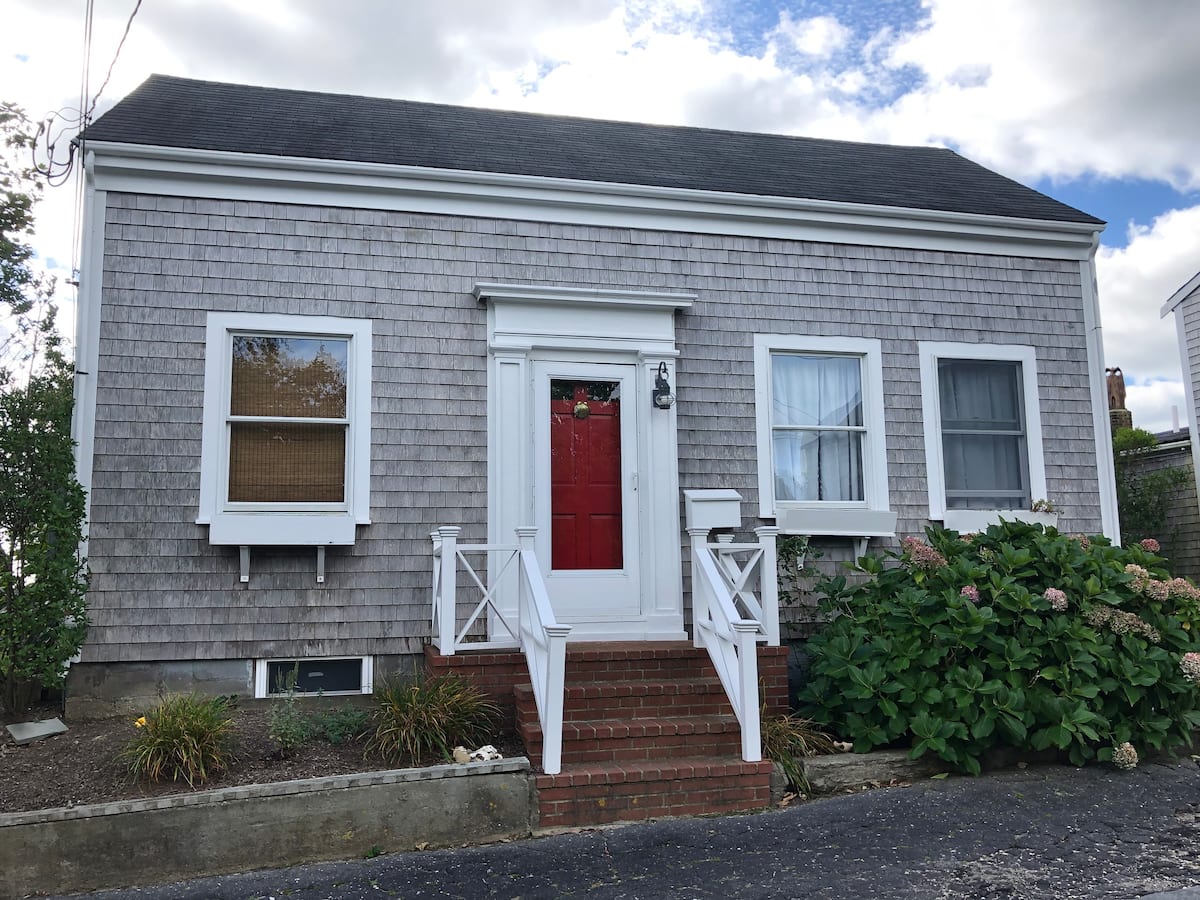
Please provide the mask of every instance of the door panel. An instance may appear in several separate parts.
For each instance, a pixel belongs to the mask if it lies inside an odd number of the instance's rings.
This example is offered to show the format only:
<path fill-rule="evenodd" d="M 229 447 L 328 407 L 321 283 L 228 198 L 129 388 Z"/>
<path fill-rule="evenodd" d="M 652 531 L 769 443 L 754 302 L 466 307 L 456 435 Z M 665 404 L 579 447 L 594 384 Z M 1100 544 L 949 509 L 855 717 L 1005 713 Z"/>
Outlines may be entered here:
<path fill-rule="evenodd" d="M 553 570 L 584 569 L 588 570 L 621 569 L 623 565 L 622 530 L 620 394 L 617 382 L 589 382 L 554 379 L 551 383 L 550 420 L 551 458 L 551 564 Z"/>

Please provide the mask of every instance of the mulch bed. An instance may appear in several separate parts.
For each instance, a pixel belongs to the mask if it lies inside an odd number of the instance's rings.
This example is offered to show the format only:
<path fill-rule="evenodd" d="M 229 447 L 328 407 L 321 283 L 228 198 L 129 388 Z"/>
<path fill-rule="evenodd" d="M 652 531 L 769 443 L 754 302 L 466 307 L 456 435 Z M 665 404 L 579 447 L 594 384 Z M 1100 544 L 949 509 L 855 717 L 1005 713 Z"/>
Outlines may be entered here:
<path fill-rule="evenodd" d="M 235 714 L 236 763 L 220 775 L 190 789 L 186 782 L 149 783 L 134 780 L 117 756 L 136 732 L 131 716 L 74 723 L 64 718 L 58 705 L 42 703 L 18 714 L 0 717 L 0 813 L 73 806 L 119 800 L 148 798 L 216 788 L 397 768 L 407 764 L 387 764 L 378 755 L 364 756 L 365 741 L 355 740 L 336 745 L 317 738 L 287 757 L 281 757 L 268 736 L 269 703 L 242 703 Z M 64 734 L 20 746 L 14 744 L 3 724 L 61 717 L 69 730 Z M 515 737 L 499 736 L 492 743 L 507 757 L 525 753 Z M 447 759 L 421 759 L 422 766 L 447 763 Z"/>

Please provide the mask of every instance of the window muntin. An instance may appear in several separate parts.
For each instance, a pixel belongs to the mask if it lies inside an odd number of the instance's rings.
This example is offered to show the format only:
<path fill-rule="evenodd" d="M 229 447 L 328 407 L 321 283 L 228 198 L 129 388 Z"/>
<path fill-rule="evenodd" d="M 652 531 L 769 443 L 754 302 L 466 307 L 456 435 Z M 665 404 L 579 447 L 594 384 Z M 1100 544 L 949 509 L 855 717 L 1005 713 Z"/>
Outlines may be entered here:
<path fill-rule="evenodd" d="M 865 498 L 863 470 L 863 445 L 866 432 L 863 414 L 862 357 L 774 352 L 770 354 L 771 382 L 771 426 L 775 497 L 776 501 L 825 502 L 863 502 Z"/>
<path fill-rule="evenodd" d="M 946 505 L 950 509 L 1027 509 L 1031 505 L 1021 366 L 1020 361 L 953 359 L 938 359 L 938 380 Z"/>
<path fill-rule="evenodd" d="M 227 498 L 230 503 L 345 503 L 346 453 L 350 425 L 348 371 L 350 339 L 328 336 L 287 336 L 264 334 L 232 334 L 228 415 L 229 443 Z"/>

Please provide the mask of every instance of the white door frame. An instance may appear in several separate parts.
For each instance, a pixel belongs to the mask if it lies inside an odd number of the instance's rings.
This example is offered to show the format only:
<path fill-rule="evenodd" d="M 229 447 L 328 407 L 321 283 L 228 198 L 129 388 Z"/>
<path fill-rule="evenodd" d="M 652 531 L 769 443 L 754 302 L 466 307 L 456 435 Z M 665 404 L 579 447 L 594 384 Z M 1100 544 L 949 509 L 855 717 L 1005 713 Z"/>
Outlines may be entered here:
<path fill-rule="evenodd" d="M 488 303 L 488 543 L 511 544 L 515 527 L 537 522 L 535 422 L 544 411 L 536 408 L 534 371 L 544 363 L 584 364 L 633 366 L 632 415 L 636 429 L 636 458 L 630 458 L 637 476 L 638 611 L 618 618 L 571 614 L 573 640 L 685 640 L 683 615 L 676 411 L 651 408 L 650 391 L 661 363 L 666 363 L 671 383 L 675 383 L 674 319 L 676 310 L 689 308 L 694 299 L 691 295 L 483 284 L 476 286 L 476 297 Z M 515 585 L 502 585 L 498 594 L 501 608 L 516 610 Z M 545 573 L 550 561 L 539 548 L 539 560 Z"/>

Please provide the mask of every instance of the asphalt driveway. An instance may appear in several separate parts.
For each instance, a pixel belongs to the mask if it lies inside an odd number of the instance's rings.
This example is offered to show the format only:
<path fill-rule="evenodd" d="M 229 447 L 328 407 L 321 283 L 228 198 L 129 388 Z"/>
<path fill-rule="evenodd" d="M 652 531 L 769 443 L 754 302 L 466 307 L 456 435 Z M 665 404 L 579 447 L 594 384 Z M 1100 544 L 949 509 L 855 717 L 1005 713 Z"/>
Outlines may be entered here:
<path fill-rule="evenodd" d="M 1144 765 L 1126 774 L 1107 767 L 1034 767 L 975 778 L 953 778 L 824 799 L 758 815 L 676 820 L 554 836 L 483 847 L 392 854 L 373 859 L 205 879 L 163 887 L 90 894 L 96 900 L 143 898 L 211 900 L 363 898 L 542 898 L 583 896 L 601 898 L 1050 898 L 1135 898 L 1162 892 L 1200 900 L 1200 890 L 1180 890 L 1200 885 L 1200 769 L 1191 759 Z"/>

